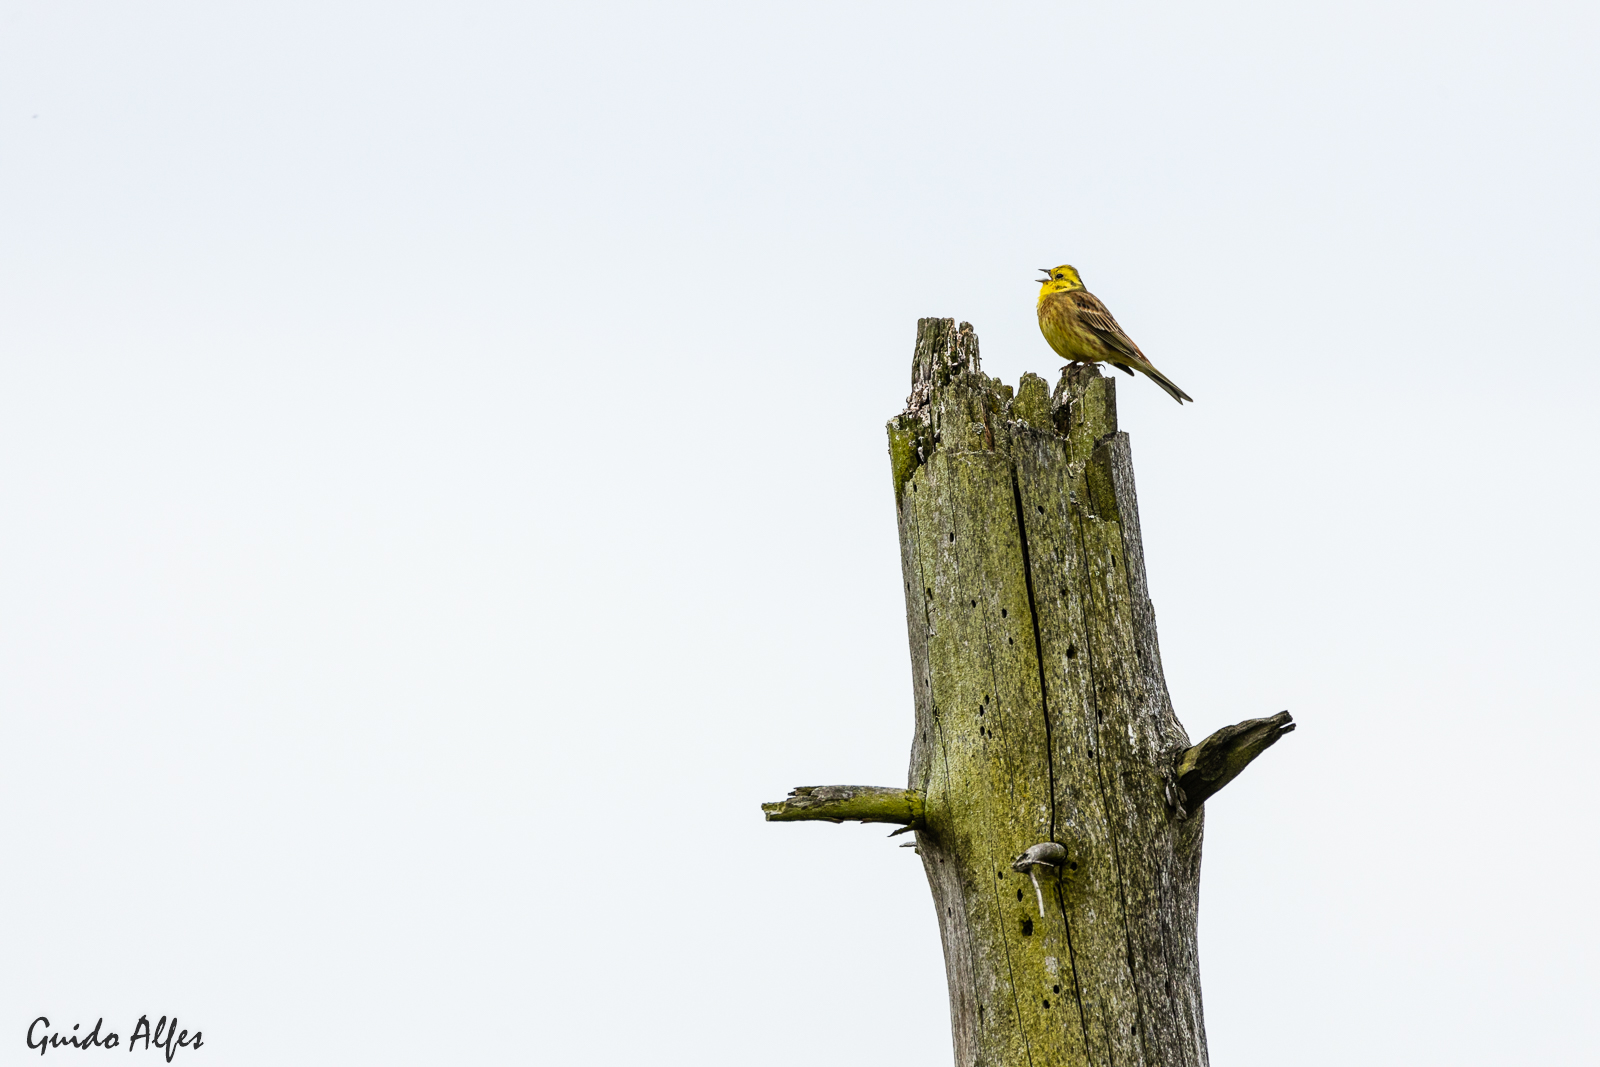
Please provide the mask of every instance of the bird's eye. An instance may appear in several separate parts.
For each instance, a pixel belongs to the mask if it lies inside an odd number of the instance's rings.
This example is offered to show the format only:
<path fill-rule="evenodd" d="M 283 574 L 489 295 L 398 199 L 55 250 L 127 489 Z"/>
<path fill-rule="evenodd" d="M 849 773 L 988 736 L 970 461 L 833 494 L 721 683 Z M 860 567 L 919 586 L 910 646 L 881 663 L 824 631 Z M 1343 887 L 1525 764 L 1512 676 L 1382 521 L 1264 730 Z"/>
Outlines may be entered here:
<path fill-rule="evenodd" d="M 1062 274 L 1055 274 L 1055 280 L 1064 280 L 1064 275 Z"/>

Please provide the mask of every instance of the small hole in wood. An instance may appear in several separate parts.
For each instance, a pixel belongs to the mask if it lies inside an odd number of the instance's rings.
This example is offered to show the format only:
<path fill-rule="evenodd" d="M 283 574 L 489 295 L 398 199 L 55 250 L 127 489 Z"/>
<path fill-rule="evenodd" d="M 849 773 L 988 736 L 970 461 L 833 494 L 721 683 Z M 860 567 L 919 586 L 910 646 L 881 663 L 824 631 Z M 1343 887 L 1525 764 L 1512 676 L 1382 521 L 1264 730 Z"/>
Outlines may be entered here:
<path fill-rule="evenodd" d="M 971 603 L 972 607 L 976 608 L 976 601 L 972 599 Z"/>
<path fill-rule="evenodd" d="M 1014 641 L 1012 638 L 1008 637 L 1008 645 L 1014 645 Z"/>
<path fill-rule="evenodd" d="M 1060 985 L 1052 985 L 1052 992 L 1056 994 L 1060 994 Z"/>
<path fill-rule="evenodd" d="M 1017 892 L 1017 898 L 1020 902 L 1023 898 L 1023 892 L 1019 889 Z"/>
<path fill-rule="evenodd" d="M 1068 865 L 1070 870 L 1074 870 L 1074 871 L 1078 869 L 1078 863 L 1075 861 L 1070 861 Z"/>
<path fill-rule="evenodd" d="M 952 532 L 950 533 L 949 534 L 949 541 L 953 543 L 954 537 L 954 533 Z"/>
<path fill-rule="evenodd" d="M 1042 505 L 1037 506 L 1038 513 L 1043 514 L 1044 512 Z"/>
<path fill-rule="evenodd" d="M 1069 658 L 1075 658 L 1077 651 L 1074 645 L 1070 645 L 1066 652 L 1066 656 Z"/>
<path fill-rule="evenodd" d="M 1024 919 L 1022 922 L 1022 929 L 1021 931 L 1023 936 L 1031 936 L 1033 932 L 1033 921 L 1030 919 Z"/>
<path fill-rule="evenodd" d="M 1050 1009 L 1050 1001 L 1046 997 L 1043 1001 L 1043 1005 L 1044 1009 Z"/>
<path fill-rule="evenodd" d="M 1002 618 L 1006 618 L 1008 614 L 1007 609 L 1002 608 Z"/>

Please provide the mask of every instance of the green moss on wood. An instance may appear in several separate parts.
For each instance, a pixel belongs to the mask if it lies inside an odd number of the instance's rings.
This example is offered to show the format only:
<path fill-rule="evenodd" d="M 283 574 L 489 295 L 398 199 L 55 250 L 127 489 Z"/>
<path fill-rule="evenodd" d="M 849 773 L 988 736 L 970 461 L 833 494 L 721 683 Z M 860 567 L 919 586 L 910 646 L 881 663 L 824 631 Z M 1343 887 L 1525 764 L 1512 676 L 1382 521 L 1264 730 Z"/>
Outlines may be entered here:
<path fill-rule="evenodd" d="M 1050 389 L 1044 378 L 1030 372 L 1023 374 L 1011 408 L 1012 417 L 1026 422 L 1032 427 L 1038 429 L 1048 429 L 1052 427 Z"/>
<path fill-rule="evenodd" d="M 1092 451 L 1084 476 L 1087 501 L 1096 518 L 1112 522 L 1120 521 L 1114 481 L 1112 453 L 1107 443 L 1102 442 Z"/>
<path fill-rule="evenodd" d="M 1087 467 L 1095 447 L 1105 436 L 1117 432 L 1116 382 L 1102 376 L 1095 366 L 1091 364 L 1069 368 L 1064 375 L 1067 380 L 1069 461 L 1078 472 Z"/>
<path fill-rule="evenodd" d="M 920 791 L 882 787 L 860 786 L 804 786 L 795 788 L 785 800 L 761 805 L 767 821 L 857 821 L 915 826 L 923 823 L 924 799 Z"/>
<path fill-rule="evenodd" d="M 927 428 L 926 423 L 912 416 L 903 415 L 889 421 L 887 427 L 892 474 L 896 501 L 900 500 L 906 483 L 921 461 L 919 453 L 923 435 Z"/>

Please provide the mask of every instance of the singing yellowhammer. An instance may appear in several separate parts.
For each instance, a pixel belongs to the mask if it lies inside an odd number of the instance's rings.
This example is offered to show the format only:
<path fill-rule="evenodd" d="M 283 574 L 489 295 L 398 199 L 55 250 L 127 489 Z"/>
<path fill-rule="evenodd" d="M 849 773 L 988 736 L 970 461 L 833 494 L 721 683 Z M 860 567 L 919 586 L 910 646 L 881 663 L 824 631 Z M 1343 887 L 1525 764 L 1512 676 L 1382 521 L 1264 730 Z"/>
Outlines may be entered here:
<path fill-rule="evenodd" d="M 1041 268 L 1047 276 L 1041 283 L 1037 312 L 1041 332 L 1057 354 L 1074 362 L 1108 362 L 1131 375 L 1137 368 L 1180 403 L 1193 399 L 1154 367 L 1121 328 L 1100 300 L 1086 290 L 1076 269 L 1068 264 L 1051 269 Z"/>

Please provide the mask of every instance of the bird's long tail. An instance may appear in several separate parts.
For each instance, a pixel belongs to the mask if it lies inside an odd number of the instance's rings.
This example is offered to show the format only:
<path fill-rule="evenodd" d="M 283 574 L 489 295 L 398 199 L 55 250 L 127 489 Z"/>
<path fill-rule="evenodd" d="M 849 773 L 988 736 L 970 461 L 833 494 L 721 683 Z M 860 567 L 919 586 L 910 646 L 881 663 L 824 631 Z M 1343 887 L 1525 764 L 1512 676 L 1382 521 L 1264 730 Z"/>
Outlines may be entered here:
<path fill-rule="evenodd" d="M 1175 400 L 1181 404 L 1185 401 L 1193 402 L 1193 398 L 1186 393 L 1157 369 L 1148 363 L 1138 364 L 1138 369 L 1142 371 Z"/>

